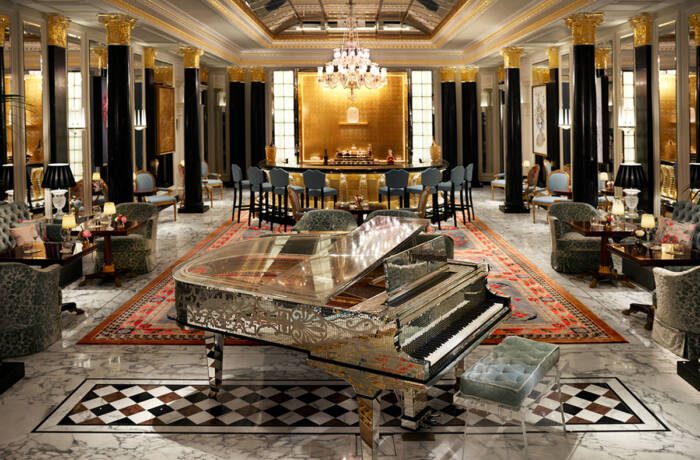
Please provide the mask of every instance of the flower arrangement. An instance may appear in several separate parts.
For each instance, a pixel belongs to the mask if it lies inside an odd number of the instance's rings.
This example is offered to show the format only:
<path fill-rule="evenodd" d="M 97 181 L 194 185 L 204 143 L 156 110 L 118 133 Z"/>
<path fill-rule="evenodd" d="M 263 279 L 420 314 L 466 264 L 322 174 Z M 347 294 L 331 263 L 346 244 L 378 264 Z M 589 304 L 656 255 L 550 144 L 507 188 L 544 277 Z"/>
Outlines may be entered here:
<path fill-rule="evenodd" d="M 115 219 L 116 224 L 119 226 L 123 226 L 125 225 L 127 221 L 127 217 L 125 215 L 119 214 L 118 214 Z"/>
<path fill-rule="evenodd" d="M 79 234 L 79 237 L 83 243 L 84 246 L 88 246 L 91 244 L 93 235 L 91 231 L 87 229 L 83 229 Z"/>

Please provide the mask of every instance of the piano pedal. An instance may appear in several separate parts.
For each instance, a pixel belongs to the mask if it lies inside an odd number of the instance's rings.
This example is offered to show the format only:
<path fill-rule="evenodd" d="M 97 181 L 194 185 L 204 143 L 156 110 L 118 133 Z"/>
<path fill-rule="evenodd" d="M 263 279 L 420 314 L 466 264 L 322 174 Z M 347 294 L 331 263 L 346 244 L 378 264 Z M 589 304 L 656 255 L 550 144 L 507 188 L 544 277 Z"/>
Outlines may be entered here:
<path fill-rule="evenodd" d="M 438 424 L 438 418 L 433 411 L 428 411 L 425 416 L 420 419 L 418 423 L 418 430 L 423 430 L 421 429 L 429 428 Z"/>

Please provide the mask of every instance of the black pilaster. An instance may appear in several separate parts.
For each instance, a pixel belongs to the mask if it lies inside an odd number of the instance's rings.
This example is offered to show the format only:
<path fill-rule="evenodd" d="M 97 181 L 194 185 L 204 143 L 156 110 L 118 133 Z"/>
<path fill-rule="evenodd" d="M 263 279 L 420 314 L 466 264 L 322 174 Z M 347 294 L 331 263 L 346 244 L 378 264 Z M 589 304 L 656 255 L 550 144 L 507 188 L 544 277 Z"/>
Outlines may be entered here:
<path fill-rule="evenodd" d="M 107 128 L 106 124 L 107 114 L 107 69 L 101 69 L 99 75 L 91 75 L 91 117 L 92 121 L 91 125 L 92 129 L 91 135 L 92 145 L 92 162 L 93 168 L 100 167 L 102 176 L 106 180 L 108 176 L 107 169 L 108 156 L 107 155 Z"/>
<path fill-rule="evenodd" d="M 251 122 L 251 165 L 257 165 L 265 160 L 266 132 L 265 95 L 265 82 L 261 81 L 253 81 L 251 84 L 251 106 L 250 110 Z"/>
<path fill-rule="evenodd" d="M 456 85 L 454 81 L 442 81 L 441 86 L 442 126 L 442 147 L 443 159 L 447 161 L 450 168 L 462 163 L 458 157 L 457 146 L 457 131 L 456 108 Z"/>
<path fill-rule="evenodd" d="M 602 150 L 601 154 L 602 158 L 601 158 L 605 171 L 612 171 L 613 159 L 611 155 L 610 146 L 611 129 L 610 122 L 610 115 L 608 107 L 609 97 L 609 85 L 610 81 L 605 69 L 596 69 L 596 75 L 600 80 L 600 87 L 601 93 L 600 97 L 601 103 L 601 126 L 598 127 L 598 134 L 600 136 Z"/>
<path fill-rule="evenodd" d="M 67 81 L 66 48 L 54 45 L 48 45 L 47 50 L 48 56 L 47 63 L 48 79 L 47 77 L 48 90 L 49 124 L 50 156 L 50 162 L 55 163 L 69 163 L 68 152 L 67 94 Z"/>
<path fill-rule="evenodd" d="M 559 68 L 551 68 L 549 80 L 546 84 L 547 124 L 547 158 L 555 168 L 559 169 L 561 167 L 560 162 L 560 155 L 559 116 Z"/>
<path fill-rule="evenodd" d="M 133 191 L 132 134 L 133 124 L 130 103 L 130 70 L 129 45 L 114 45 L 110 44 L 108 48 L 108 99 L 107 118 L 108 184 L 110 201 L 118 203 L 133 201 Z"/>
<path fill-rule="evenodd" d="M 231 163 L 239 165 L 245 175 L 248 166 L 246 158 L 245 102 L 244 96 L 245 92 L 245 83 L 232 80 L 229 84 L 229 99 L 230 115 L 229 119 L 230 147 Z"/>
<path fill-rule="evenodd" d="M 598 185 L 597 180 L 597 153 L 596 116 L 595 73 L 594 68 L 595 46 L 587 44 L 574 44 L 573 49 L 573 107 L 571 111 L 572 122 L 572 185 L 573 201 L 584 202 L 597 208 Z"/>
<path fill-rule="evenodd" d="M 200 213 L 206 211 L 202 201 L 201 155 L 199 137 L 199 99 L 200 95 L 199 72 L 199 68 L 184 68 L 184 132 L 185 150 L 184 154 L 185 168 L 184 180 L 185 198 L 181 212 Z"/>
<path fill-rule="evenodd" d="M 479 175 L 478 146 L 479 106 L 479 101 L 477 93 L 477 82 L 462 82 L 461 90 L 462 92 L 462 112 L 463 160 L 464 165 L 473 164 L 473 178 L 472 183 L 473 187 L 480 187 L 481 185 L 478 179 Z"/>
<path fill-rule="evenodd" d="M 654 166 L 652 96 L 652 48 L 650 44 L 635 46 L 634 73 L 635 133 L 635 149 L 637 162 L 641 163 L 647 176 L 648 187 L 640 191 L 638 209 L 649 212 L 653 211 L 655 174 Z"/>
<path fill-rule="evenodd" d="M 7 132 L 6 128 L 7 124 L 7 120 L 6 107 L 5 103 L 0 103 L 0 157 L 0 165 L 6 164 L 8 162 L 7 153 Z M 5 94 L 4 65 L 4 45 L 0 47 L 0 94 Z M 5 34 L 4 26 L 0 32 L 0 33 Z M 4 195 L 4 189 L 0 190 Z M 4 36 L 3 39 L 4 44 Z"/>
<path fill-rule="evenodd" d="M 523 204 L 522 167 L 522 148 L 521 115 L 520 68 L 505 68 L 505 76 L 505 133 L 506 142 L 505 151 L 505 178 L 506 182 L 505 191 L 505 203 L 499 207 L 503 213 L 514 213 L 529 212 Z"/>
<path fill-rule="evenodd" d="M 696 51 L 696 70 L 695 68 L 696 80 L 695 90 L 696 98 L 695 110 L 696 116 L 695 127 L 696 155 L 693 161 L 697 162 L 700 157 L 700 91 L 700 35 L 697 28 L 694 37 L 695 37 Z"/>
<path fill-rule="evenodd" d="M 157 157 L 157 129 L 156 104 L 155 69 L 151 68 L 145 68 L 145 93 L 146 137 L 146 168 L 155 175 L 157 175 L 156 163 Z"/>

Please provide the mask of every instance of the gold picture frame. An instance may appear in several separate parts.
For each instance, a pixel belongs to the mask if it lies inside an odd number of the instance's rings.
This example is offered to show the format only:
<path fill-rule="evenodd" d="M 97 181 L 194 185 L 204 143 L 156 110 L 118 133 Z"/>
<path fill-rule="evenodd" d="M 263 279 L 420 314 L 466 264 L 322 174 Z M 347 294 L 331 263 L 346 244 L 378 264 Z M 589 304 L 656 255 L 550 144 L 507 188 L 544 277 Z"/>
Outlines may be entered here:
<path fill-rule="evenodd" d="M 174 95 L 174 87 L 156 85 L 155 89 L 156 115 L 156 150 L 158 155 L 171 153 L 175 151 L 175 118 Z"/>

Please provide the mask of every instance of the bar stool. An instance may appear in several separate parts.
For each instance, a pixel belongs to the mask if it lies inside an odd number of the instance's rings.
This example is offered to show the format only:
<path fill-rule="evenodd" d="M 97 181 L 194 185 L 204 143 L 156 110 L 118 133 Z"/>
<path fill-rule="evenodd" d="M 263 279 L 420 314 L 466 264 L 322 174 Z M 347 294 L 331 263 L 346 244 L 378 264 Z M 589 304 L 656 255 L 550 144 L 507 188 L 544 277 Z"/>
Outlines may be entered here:
<path fill-rule="evenodd" d="M 235 218 L 236 209 L 238 209 L 238 215 L 237 222 L 240 223 L 240 216 L 243 208 L 242 201 L 243 188 L 250 189 L 250 181 L 243 179 L 243 173 L 241 168 L 236 164 L 232 164 L 231 166 L 233 186 L 234 190 L 233 193 L 232 222 Z M 246 209 L 250 211 L 250 202 Z"/>
<path fill-rule="evenodd" d="M 325 173 L 319 170 L 306 170 L 303 174 L 303 178 L 305 189 L 306 203 L 306 207 L 309 208 L 309 197 L 314 196 L 314 208 L 318 207 L 317 206 L 319 196 L 321 200 L 321 208 L 325 207 L 324 198 L 331 195 L 333 198 L 334 208 L 337 200 L 338 191 L 332 187 L 326 186 L 326 177 Z"/>
<path fill-rule="evenodd" d="M 388 197 L 387 209 L 391 209 L 391 198 L 392 194 L 399 196 L 400 207 L 405 205 L 406 197 L 406 192 L 408 184 L 409 174 L 406 170 L 400 169 L 387 171 L 385 174 L 385 181 L 386 185 L 379 187 L 379 200 L 380 204 L 384 195 Z"/>
<path fill-rule="evenodd" d="M 472 185 L 474 165 L 475 164 L 471 163 L 466 166 L 465 171 L 465 180 L 466 188 L 465 195 L 467 202 L 467 216 L 470 222 L 475 218 L 473 202 L 472 189 Z"/>
<path fill-rule="evenodd" d="M 421 172 L 421 184 L 408 186 L 406 189 L 408 194 L 411 195 L 416 194 L 420 195 L 425 187 L 430 187 L 431 194 L 437 192 L 437 185 L 441 182 L 442 175 L 438 168 L 429 168 Z"/>
<path fill-rule="evenodd" d="M 274 168 L 269 171 L 272 195 L 272 207 L 270 211 L 271 219 L 271 231 L 275 221 L 279 223 L 284 222 L 285 231 L 287 226 L 285 216 L 287 215 L 288 199 L 287 190 L 289 189 L 298 194 L 304 191 L 303 187 L 292 185 L 289 184 L 289 172 L 280 168 Z"/>
<path fill-rule="evenodd" d="M 460 195 L 460 207 L 464 221 L 466 221 L 464 202 L 464 193 L 465 169 L 463 166 L 459 165 L 451 169 L 449 181 L 441 182 L 438 186 L 438 191 L 442 191 L 447 201 L 447 194 L 449 191 L 449 200 L 451 212 L 454 219 L 454 225 L 457 226 L 455 198 L 455 191 L 459 191 Z"/>
<path fill-rule="evenodd" d="M 260 168 L 253 166 L 247 167 L 247 174 L 250 185 L 250 209 L 248 221 L 248 225 L 251 226 L 251 217 L 253 213 L 257 214 L 259 221 L 259 226 L 262 226 L 262 222 L 267 215 L 268 201 L 268 194 L 272 189 L 272 185 L 264 180 L 264 173 Z M 256 193 L 258 194 L 257 203 L 256 202 Z"/>

